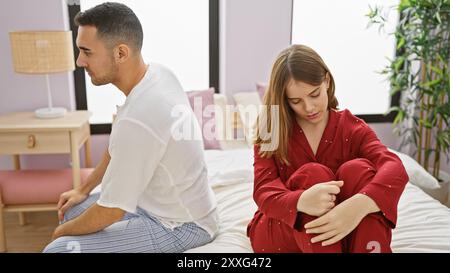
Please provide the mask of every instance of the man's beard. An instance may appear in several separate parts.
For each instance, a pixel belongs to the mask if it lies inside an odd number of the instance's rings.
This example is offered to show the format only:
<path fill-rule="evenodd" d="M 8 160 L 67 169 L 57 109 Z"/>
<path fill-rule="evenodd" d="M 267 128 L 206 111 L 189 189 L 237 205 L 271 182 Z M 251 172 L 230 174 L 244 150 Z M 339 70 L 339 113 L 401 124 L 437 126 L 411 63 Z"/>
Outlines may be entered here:
<path fill-rule="evenodd" d="M 117 66 L 111 63 L 109 71 L 101 76 L 102 77 L 95 77 L 97 78 L 91 77 L 91 81 L 93 85 L 98 86 L 106 85 L 107 84 L 112 83 L 115 77 L 116 77 L 117 71 L 118 70 Z"/>

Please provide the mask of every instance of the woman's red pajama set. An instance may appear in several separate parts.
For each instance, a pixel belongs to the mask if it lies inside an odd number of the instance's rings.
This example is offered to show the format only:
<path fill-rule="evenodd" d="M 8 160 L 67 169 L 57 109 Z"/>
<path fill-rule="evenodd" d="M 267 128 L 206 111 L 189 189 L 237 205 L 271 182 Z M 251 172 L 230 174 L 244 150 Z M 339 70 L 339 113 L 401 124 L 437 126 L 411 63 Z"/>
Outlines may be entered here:
<path fill-rule="evenodd" d="M 259 207 L 247 229 L 247 234 L 250 238 L 253 250 L 260 253 L 269 252 L 371 252 L 375 250 L 390 253 L 391 229 L 395 228 L 397 217 L 397 205 L 402 192 L 409 178 L 399 158 L 384 146 L 370 127 L 362 120 L 351 114 L 348 110 L 340 111 L 330 110 L 328 123 L 325 129 L 316 154 L 314 154 L 300 126 L 294 121 L 288 148 L 288 166 L 273 158 L 262 158 L 259 154 L 259 146 L 254 147 L 254 200 Z M 344 181 L 336 200 L 337 204 L 358 193 L 364 194 L 373 199 L 380 209 L 380 212 L 368 214 L 351 233 L 337 243 L 322 247 L 321 242 L 311 243 L 311 239 L 320 234 L 306 234 L 304 225 L 317 218 L 297 211 L 297 203 L 300 196 L 305 190 L 315 184 L 339 179 Z"/>

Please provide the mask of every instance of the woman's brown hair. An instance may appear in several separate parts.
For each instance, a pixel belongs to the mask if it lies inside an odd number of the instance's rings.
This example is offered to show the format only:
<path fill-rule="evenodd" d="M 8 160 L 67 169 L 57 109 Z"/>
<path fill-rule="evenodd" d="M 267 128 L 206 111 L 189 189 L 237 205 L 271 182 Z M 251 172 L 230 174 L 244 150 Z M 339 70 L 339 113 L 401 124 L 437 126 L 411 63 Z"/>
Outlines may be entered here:
<path fill-rule="evenodd" d="M 278 56 L 273 65 L 269 85 L 263 99 L 263 109 L 259 115 L 256 125 L 256 135 L 254 144 L 260 147 L 259 153 L 261 157 L 268 158 L 274 155 L 285 164 L 289 164 L 288 157 L 288 147 L 292 124 L 295 120 L 295 115 L 288 103 L 286 96 L 286 88 L 290 80 L 300 81 L 315 86 L 319 85 L 325 80 L 328 74 L 329 80 L 329 86 L 327 91 L 328 97 L 328 109 L 337 109 L 338 102 L 335 96 L 335 85 L 333 77 L 330 71 L 320 56 L 312 49 L 304 45 L 293 45 L 288 48 L 283 50 Z"/>

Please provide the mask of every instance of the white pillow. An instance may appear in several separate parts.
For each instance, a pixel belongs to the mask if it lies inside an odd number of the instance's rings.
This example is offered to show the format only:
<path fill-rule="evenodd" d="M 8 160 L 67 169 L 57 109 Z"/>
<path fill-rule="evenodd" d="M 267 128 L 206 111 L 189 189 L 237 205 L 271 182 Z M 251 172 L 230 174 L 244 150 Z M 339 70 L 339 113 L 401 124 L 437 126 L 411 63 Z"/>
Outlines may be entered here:
<path fill-rule="evenodd" d="M 436 178 L 429 173 L 415 160 L 408 155 L 391 149 L 388 150 L 397 155 L 401 160 L 409 177 L 410 181 L 409 182 L 423 189 L 439 189 L 440 185 Z"/>
<path fill-rule="evenodd" d="M 233 105 L 228 105 L 226 96 L 223 94 L 217 94 L 217 92 L 214 96 L 214 103 L 217 108 L 216 109 L 215 122 L 216 120 L 216 134 L 218 135 L 221 148 L 221 150 L 225 150 L 240 149 L 247 147 L 247 143 L 244 138 L 236 139 L 233 118 Z"/>
<path fill-rule="evenodd" d="M 255 135 L 255 130 L 254 126 L 256 123 L 260 108 L 260 106 L 262 103 L 258 92 L 246 92 L 234 93 L 233 97 L 236 103 L 241 121 L 243 126 L 244 132 L 245 137 L 249 147 L 253 147 L 253 142 Z"/>
<path fill-rule="evenodd" d="M 216 93 L 213 95 L 215 108 L 216 112 L 215 115 L 216 129 L 216 133 L 220 142 L 224 140 L 227 127 L 227 124 L 228 120 L 226 116 L 226 111 L 227 99 L 225 95 Z M 222 142 L 221 145 L 222 147 Z"/>

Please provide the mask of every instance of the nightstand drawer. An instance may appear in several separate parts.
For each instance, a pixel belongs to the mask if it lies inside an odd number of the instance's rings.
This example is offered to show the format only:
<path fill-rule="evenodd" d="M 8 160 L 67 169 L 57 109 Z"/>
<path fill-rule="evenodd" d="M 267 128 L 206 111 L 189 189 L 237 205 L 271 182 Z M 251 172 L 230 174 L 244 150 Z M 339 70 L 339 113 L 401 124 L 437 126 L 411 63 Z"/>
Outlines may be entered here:
<path fill-rule="evenodd" d="M 70 153 L 70 137 L 69 132 L 21 132 L 17 133 L 4 133 L 0 134 L 0 154 L 22 154 L 55 153 Z"/>

